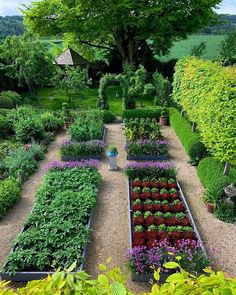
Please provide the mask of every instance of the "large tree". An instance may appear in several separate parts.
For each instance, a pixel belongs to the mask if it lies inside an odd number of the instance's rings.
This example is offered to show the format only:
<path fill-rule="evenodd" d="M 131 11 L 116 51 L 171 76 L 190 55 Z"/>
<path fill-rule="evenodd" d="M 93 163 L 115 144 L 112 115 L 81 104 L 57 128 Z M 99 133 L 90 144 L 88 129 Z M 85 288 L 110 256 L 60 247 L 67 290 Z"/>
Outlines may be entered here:
<path fill-rule="evenodd" d="M 37 86 L 48 85 L 53 72 L 54 67 L 52 61 L 52 57 L 49 55 L 48 50 L 44 44 L 30 35 L 26 34 L 22 36 L 15 36 L 7 37 L 1 45 L 0 43 L 0 69 L 4 70 L 7 76 L 18 81 L 19 86 L 27 85 L 31 94 L 34 94 Z"/>
<path fill-rule="evenodd" d="M 208 24 L 209 20 L 213 18 L 214 14 L 213 9 L 221 0 L 111 0 L 42 0 L 38 2 L 34 2 L 28 7 L 24 11 L 26 25 L 33 32 L 44 36 L 59 35 L 69 36 L 83 46 L 92 47 L 113 51 L 118 53 L 123 63 L 127 62 L 132 63 L 139 59 L 139 55 L 147 49 L 151 49 L 153 53 L 160 54 L 166 53 L 175 40 L 186 38 L 187 34 L 195 32 L 199 29 Z"/>

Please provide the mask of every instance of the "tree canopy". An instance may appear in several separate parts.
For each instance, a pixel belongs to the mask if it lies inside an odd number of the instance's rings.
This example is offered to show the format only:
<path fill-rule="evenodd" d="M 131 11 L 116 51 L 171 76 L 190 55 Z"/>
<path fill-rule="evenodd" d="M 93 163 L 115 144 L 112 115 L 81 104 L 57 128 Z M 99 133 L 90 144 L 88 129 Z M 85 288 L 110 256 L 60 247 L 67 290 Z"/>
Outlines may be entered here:
<path fill-rule="evenodd" d="M 28 34 L 21 36 L 8 36 L 0 46 L 0 69 L 3 69 L 10 78 L 17 80 L 19 86 L 27 85 L 32 95 L 34 91 L 36 86 L 43 85 L 48 85 L 48 79 L 50 79 L 53 71 L 52 57 L 48 53 L 46 46 L 36 39 Z"/>
<path fill-rule="evenodd" d="M 81 0 L 42 0 L 33 3 L 28 7 L 24 11 L 26 26 L 33 32 L 44 36 L 63 35 L 72 38 L 82 46 L 104 49 L 117 52 L 123 62 L 134 63 L 145 50 L 146 48 L 150 49 L 156 54 L 162 54 L 168 51 L 174 41 L 181 39 L 186 38 L 187 34 L 195 32 L 209 23 L 209 20 L 213 18 L 214 14 L 213 9 L 221 0 L 181 0 L 177 1 L 169 0 L 92 0 L 85 1 Z M 151 43 L 146 41 L 151 39 Z"/>

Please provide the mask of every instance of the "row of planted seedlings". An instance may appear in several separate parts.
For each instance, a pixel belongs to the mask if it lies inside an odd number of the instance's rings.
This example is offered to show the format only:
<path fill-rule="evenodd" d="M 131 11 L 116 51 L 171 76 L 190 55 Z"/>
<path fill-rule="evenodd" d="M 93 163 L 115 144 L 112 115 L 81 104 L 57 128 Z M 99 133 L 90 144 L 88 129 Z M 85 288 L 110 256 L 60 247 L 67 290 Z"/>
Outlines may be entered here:
<path fill-rule="evenodd" d="M 124 123 L 125 127 L 124 128 L 126 139 L 126 144 L 125 148 L 127 152 L 127 160 L 166 160 L 168 157 L 168 150 L 167 143 L 164 139 L 161 133 L 159 124 L 156 118 L 131 118 L 129 119 L 125 118 Z"/>
<path fill-rule="evenodd" d="M 14 242 L 14 246 L 11 252 L 7 257 L 1 273 L 2 280 L 21 281 L 26 281 L 43 278 L 52 273 L 58 268 L 69 268 L 75 261 L 77 266 L 75 272 L 82 268 L 86 254 L 87 244 L 89 239 L 92 211 L 96 204 L 97 200 L 97 195 L 100 182 L 100 176 L 98 169 L 100 162 L 96 160 L 78 162 L 54 162 L 50 163 L 42 184 L 37 191 L 36 196 L 35 204 L 31 212 L 25 221 L 23 229 Z"/>
<path fill-rule="evenodd" d="M 73 123 L 69 128 L 67 132 L 69 138 L 66 142 L 62 144 L 60 151 L 62 161 L 77 161 L 89 159 L 96 159 L 100 160 L 104 154 L 105 150 L 105 144 L 106 128 L 103 119 L 103 113 L 95 110 L 96 111 L 79 112 Z"/>
<path fill-rule="evenodd" d="M 157 268 L 161 268 L 161 280 L 165 280 L 168 275 L 173 272 L 164 268 L 163 264 L 181 257 L 179 264 L 186 270 L 195 275 L 200 274 L 205 267 L 209 266 L 209 262 L 198 231 L 181 188 L 176 179 L 176 171 L 169 163 L 151 162 L 130 162 L 127 166 L 125 170 L 129 180 L 130 239 L 130 251 L 128 257 L 129 265 L 133 280 L 147 282 L 153 278 L 153 273 Z"/>

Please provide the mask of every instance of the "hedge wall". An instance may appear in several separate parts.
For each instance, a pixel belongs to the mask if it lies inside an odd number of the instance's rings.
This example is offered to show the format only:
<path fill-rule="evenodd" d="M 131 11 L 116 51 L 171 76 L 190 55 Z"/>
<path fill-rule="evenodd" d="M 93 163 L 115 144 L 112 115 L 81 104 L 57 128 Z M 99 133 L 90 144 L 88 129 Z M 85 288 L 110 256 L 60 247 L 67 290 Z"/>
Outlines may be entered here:
<path fill-rule="evenodd" d="M 159 119 L 163 110 L 167 110 L 166 108 L 160 107 L 156 107 L 154 108 L 138 109 L 124 110 L 122 114 L 122 118 L 124 119 L 125 118 L 129 119 L 132 118 L 154 118 Z"/>
<path fill-rule="evenodd" d="M 187 118 L 181 117 L 180 113 L 177 109 L 173 108 L 169 108 L 169 119 L 171 127 L 174 129 L 181 142 L 184 147 L 185 151 L 189 154 L 190 149 L 193 144 L 199 142 L 200 140 L 200 134 L 197 132 L 192 132 L 191 125 Z"/>
<path fill-rule="evenodd" d="M 191 57 L 178 61 L 174 75 L 173 92 L 173 98 L 187 113 L 190 120 L 196 123 L 200 132 L 202 141 L 213 156 L 221 161 L 226 161 L 232 164 L 236 164 L 236 118 L 235 114 L 236 106 L 236 67 L 223 67 L 218 63 L 209 61 L 205 61 Z"/>

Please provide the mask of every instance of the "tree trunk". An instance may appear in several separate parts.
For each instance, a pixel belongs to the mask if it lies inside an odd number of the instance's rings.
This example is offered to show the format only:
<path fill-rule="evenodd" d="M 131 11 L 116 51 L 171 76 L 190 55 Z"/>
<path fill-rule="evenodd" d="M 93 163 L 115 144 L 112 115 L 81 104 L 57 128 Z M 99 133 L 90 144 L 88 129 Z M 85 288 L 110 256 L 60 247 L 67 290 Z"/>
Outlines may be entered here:
<path fill-rule="evenodd" d="M 192 132 L 195 132 L 195 126 L 196 126 L 194 121 L 192 124 Z"/>
<path fill-rule="evenodd" d="M 128 34 L 127 38 L 125 32 L 117 32 L 114 36 L 115 39 L 117 44 L 117 47 L 122 59 L 122 64 L 128 63 L 130 64 L 134 64 L 134 56 L 137 48 L 137 44 L 132 33 Z"/>
<path fill-rule="evenodd" d="M 181 113 L 181 117 L 183 117 L 185 110 L 182 109 Z"/>
<path fill-rule="evenodd" d="M 230 169 L 230 165 L 229 162 L 225 162 L 224 171 L 223 170 L 223 175 L 228 175 Z"/>

